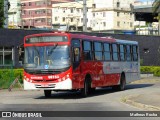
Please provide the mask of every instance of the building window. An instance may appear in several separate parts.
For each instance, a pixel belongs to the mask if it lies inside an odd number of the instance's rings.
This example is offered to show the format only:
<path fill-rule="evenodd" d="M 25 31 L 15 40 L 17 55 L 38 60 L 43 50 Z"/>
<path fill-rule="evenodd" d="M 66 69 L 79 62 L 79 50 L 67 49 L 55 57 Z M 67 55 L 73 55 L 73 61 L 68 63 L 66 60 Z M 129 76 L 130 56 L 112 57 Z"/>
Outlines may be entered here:
<path fill-rule="evenodd" d="M 81 12 L 79 11 L 81 10 L 77 8 L 76 11 L 77 9 L 77 13 Z"/>
<path fill-rule="evenodd" d="M 65 17 L 64 18 L 63 16 L 62 21 L 65 22 Z"/>
<path fill-rule="evenodd" d="M 51 10 L 47 10 L 47 13 L 51 13 L 52 11 Z"/>
<path fill-rule="evenodd" d="M 50 24 L 52 22 L 50 18 L 48 19 L 47 19 Z"/>
<path fill-rule="evenodd" d="M 106 17 L 106 13 L 104 11 L 103 13 L 103 17 Z"/>
<path fill-rule="evenodd" d="M 120 12 L 117 12 L 117 17 L 121 16 L 120 15 Z"/>
<path fill-rule="evenodd" d="M 133 27 L 133 23 L 131 21 L 130 26 L 131 27 Z"/>
<path fill-rule="evenodd" d="M 11 47 L 0 47 L 0 66 L 10 65 L 13 64 L 13 48 Z"/>
<path fill-rule="evenodd" d="M 96 4 L 92 4 L 92 7 L 95 8 L 96 8 Z"/>
<path fill-rule="evenodd" d="M 29 6 L 33 5 L 31 4 L 33 3 L 29 2 Z"/>
<path fill-rule="evenodd" d="M 73 13 L 73 8 L 71 8 L 71 13 Z"/>
<path fill-rule="evenodd" d="M 118 20 L 117 25 L 119 28 L 120 26 L 120 22 Z"/>
<path fill-rule="evenodd" d="M 93 17 L 95 17 L 95 13 L 93 13 Z"/>
<path fill-rule="evenodd" d="M 83 18 L 81 18 L 81 22 L 83 22 Z"/>
<path fill-rule="evenodd" d="M 103 22 L 103 26 L 106 27 L 106 22 Z"/>
<path fill-rule="evenodd" d="M 59 18 L 55 17 L 55 21 L 58 21 L 58 19 Z"/>
<path fill-rule="evenodd" d="M 71 18 L 71 22 L 73 22 L 73 18 Z"/>
<path fill-rule="evenodd" d="M 24 9 L 22 12 L 22 15 L 25 15 L 26 13 L 26 11 Z"/>
<path fill-rule="evenodd" d="M 117 2 L 117 8 L 121 7 L 120 6 L 120 2 Z"/>
<path fill-rule="evenodd" d="M 48 1 L 48 5 L 51 5 L 51 2 Z"/>

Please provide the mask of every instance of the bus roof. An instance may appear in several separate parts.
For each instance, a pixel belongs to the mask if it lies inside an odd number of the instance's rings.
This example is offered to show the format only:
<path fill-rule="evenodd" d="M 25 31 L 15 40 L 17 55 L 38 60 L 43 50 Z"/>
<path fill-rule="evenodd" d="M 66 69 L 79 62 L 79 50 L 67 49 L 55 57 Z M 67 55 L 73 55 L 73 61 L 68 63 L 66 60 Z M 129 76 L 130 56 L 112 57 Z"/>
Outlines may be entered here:
<path fill-rule="evenodd" d="M 86 39 L 90 39 L 94 41 L 94 40 L 105 41 L 112 42 L 116 42 L 115 38 L 107 37 L 109 36 L 103 37 L 95 36 L 82 34 L 79 34 L 75 33 L 77 34 L 69 33 L 72 38 L 82 38 L 88 40 Z"/>
<path fill-rule="evenodd" d="M 126 44 L 138 44 L 138 42 L 136 41 L 124 40 L 112 38 L 111 36 L 103 36 L 105 37 L 96 36 L 88 35 L 80 33 L 79 34 L 77 33 L 63 32 L 65 31 L 61 32 L 63 31 L 59 32 L 61 31 L 55 31 L 51 32 L 45 33 L 40 33 L 36 34 L 28 35 L 25 37 L 30 37 L 42 35 L 42 36 L 45 35 L 68 35 L 72 38 L 74 38 L 87 39 L 85 40 L 90 39 L 94 41 L 94 40 L 98 41 L 97 40 L 101 41 L 112 42 L 113 43 L 114 42 Z"/>

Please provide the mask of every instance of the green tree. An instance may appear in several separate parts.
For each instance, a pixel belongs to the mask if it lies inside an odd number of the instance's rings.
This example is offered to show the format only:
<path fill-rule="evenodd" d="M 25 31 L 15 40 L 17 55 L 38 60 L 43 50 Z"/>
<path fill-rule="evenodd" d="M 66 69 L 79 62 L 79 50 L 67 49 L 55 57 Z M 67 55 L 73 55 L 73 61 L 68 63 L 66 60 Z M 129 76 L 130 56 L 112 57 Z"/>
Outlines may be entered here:
<path fill-rule="evenodd" d="M 0 28 L 3 28 L 4 20 L 5 19 L 4 16 L 4 0 L 0 0 Z"/>

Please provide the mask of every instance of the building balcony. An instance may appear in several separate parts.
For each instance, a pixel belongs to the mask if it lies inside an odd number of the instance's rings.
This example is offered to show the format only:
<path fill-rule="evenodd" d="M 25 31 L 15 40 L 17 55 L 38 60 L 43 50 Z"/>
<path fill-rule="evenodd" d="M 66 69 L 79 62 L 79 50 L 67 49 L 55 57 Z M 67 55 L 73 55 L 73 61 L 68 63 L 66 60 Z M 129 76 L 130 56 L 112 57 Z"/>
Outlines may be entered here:
<path fill-rule="evenodd" d="M 30 10 L 42 9 L 46 8 L 47 9 L 52 9 L 52 6 L 49 6 L 43 5 L 41 6 L 23 6 L 22 9 L 25 10 L 29 10 L 32 9 Z"/>
<path fill-rule="evenodd" d="M 36 18 L 34 17 L 39 18 L 47 18 L 45 17 L 50 18 L 51 18 L 52 14 L 50 13 L 46 13 L 48 14 L 44 13 L 42 14 L 29 14 L 31 15 L 27 14 L 22 15 L 23 20 L 24 19 L 31 18 Z"/>
<path fill-rule="evenodd" d="M 40 26 L 44 27 L 43 26 L 45 27 L 46 26 L 51 26 L 53 24 L 43 21 L 45 22 L 37 22 L 33 21 L 29 22 L 31 21 L 25 21 L 27 22 L 23 23 L 23 26 L 30 26 L 35 27 Z"/>

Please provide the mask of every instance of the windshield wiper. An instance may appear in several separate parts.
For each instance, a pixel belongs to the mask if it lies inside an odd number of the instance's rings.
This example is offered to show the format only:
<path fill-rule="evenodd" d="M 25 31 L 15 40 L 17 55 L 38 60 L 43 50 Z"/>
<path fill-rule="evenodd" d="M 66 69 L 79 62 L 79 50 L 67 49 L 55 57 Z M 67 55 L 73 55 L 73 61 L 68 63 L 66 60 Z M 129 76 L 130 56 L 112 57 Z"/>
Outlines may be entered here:
<path fill-rule="evenodd" d="M 50 56 L 54 50 L 55 50 L 58 45 L 58 44 L 57 42 L 55 46 L 53 46 L 53 47 L 48 53 L 47 52 L 48 56 Z"/>
<path fill-rule="evenodd" d="M 40 56 L 39 52 L 36 46 L 33 45 L 33 47 L 36 51 L 38 54 L 38 56 Z"/>

